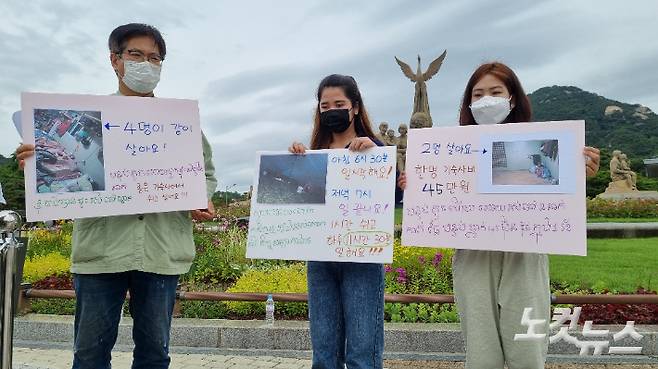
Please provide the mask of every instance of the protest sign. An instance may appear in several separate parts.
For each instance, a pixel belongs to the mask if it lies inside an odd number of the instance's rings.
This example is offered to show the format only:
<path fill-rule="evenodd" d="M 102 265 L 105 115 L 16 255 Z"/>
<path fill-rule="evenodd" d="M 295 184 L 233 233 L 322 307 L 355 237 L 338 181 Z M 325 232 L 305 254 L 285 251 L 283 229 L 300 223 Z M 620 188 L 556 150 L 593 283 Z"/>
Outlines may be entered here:
<path fill-rule="evenodd" d="M 446 247 L 468 249 L 579 255 L 586 255 L 585 157 L 582 153 L 584 146 L 584 121 L 579 121 L 554 122 L 433 128 L 409 130 L 407 156 L 407 187 L 405 192 L 402 237 L 402 245 Z"/>
<path fill-rule="evenodd" d="M 35 144 L 35 155 L 26 160 L 25 174 L 26 196 L 26 213 L 28 221 L 159 212 L 207 208 L 207 201 L 198 107 L 197 101 L 172 99 L 57 94 L 23 93 L 22 98 L 22 142 Z"/>
<path fill-rule="evenodd" d="M 345 149 L 311 150 L 302 155 L 296 155 L 285 152 L 259 152 L 256 165 L 257 170 L 251 204 L 247 253 L 248 258 L 299 260 L 392 263 L 393 247 L 394 197 L 396 174 L 395 147 L 377 147 L 361 152 L 353 152 Z"/>

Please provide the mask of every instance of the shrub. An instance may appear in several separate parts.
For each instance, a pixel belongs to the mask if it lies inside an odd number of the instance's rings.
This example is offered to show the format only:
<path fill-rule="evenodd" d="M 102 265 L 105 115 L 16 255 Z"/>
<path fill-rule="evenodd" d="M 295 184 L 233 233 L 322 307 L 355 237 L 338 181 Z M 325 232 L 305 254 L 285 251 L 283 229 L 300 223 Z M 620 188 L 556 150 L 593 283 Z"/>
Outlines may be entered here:
<path fill-rule="evenodd" d="M 193 285 L 215 286 L 234 282 L 248 269 L 269 269 L 287 266 L 296 262 L 281 260 L 272 260 L 250 259 L 246 258 L 247 230 L 243 227 L 232 226 L 227 221 L 219 222 L 219 231 L 205 230 L 201 229 L 194 232 L 197 255 L 188 273 L 183 276 L 182 280 Z"/>
<path fill-rule="evenodd" d="M 76 301 L 73 299 L 65 299 L 47 298 L 43 299 L 31 299 L 31 312 L 37 314 L 75 315 L 75 307 Z"/>
<path fill-rule="evenodd" d="M 636 185 L 638 190 L 643 191 L 643 190 L 652 191 L 656 191 L 658 188 L 658 178 L 650 178 L 639 175 L 637 176 L 637 181 Z"/>
<path fill-rule="evenodd" d="M 628 321 L 635 321 L 636 324 L 658 324 L 658 304 L 583 304 L 580 319 L 581 323 L 587 320 L 591 320 L 596 324 L 623 324 Z M 635 294 L 656 294 L 656 292 L 649 291 L 642 289 L 638 289 Z"/>
<path fill-rule="evenodd" d="M 406 304 L 394 303 L 386 303 L 384 311 L 386 320 L 393 322 L 407 322 L 411 323 L 415 322 L 432 323 L 445 323 L 460 322 L 455 304 L 439 304 L 417 303 Z"/>
<path fill-rule="evenodd" d="M 302 263 L 296 264 L 271 270 L 249 270 L 230 288 L 226 291 L 235 293 L 242 292 L 269 293 L 307 293 L 306 265 Z M 265 301 L 262 302 L 227 302 L 228 311 L 241 315 L 265 315 Z M 307 315 L 307 303 L 280 303 L 275 301 L 276 312 L 284 315 L 298 317 Z"/>
<path fill-rule="evenodd" d="M 219 319 L 226 318 L 227 312 L 227 308 L 225 302 L 215 301 L 181 301 L 181 311 L 182 317 L 187 318 L 212 319 Z"/>
<path fill-rule="evenodd" d="M 225 206 L 217 207 L 217 214 L 222 218 L 229 219 L 227 220 L 232 221 L 236 218 L 250 216 L 250 206 L 237 206 L 233 205 L 225 208 Z"/>
<path fill-rule="evenodd" d="M 608 185 L 610 181 L 610 174 L 609 170 L 600 169 L 595 176 L 586 178 L 586 196 L 589 198 L 594 198 L 598 195 L 604 192 Z"/>
<path fill-rule="evenodd" d="M 69 274 L 64 274 L 60 275 L 52 275 L 34 282 L 32 284 L 32 289 L 62 290 L 72 290 L 74 289 L 72 276 Z"/>
<path fill-rule="evenodd" d="M 386 292 L 404 294 L 452 294 L 452 276 L 451 272 L 453 249 L 443 249 L 419 247 L 402 247 L 397 239 L 394 246 L 394 259 L 392 264 L 385 266 Z"/>
<path fill-rule="evenodd" d="M 598 198 L 587 200 L 587 216 L 591 218 L 654 218 L 658 217 L 658 200 L 639 199 L 617 200 L 609 200 Z"/>
<path fill-rule="evenodd" d="M 49 228 L 34 229 L 29 232 L 26 256 L 29 260 L 37 256 L 44 256 L 54 253 L 58 253 L 68 258 L 71 254 L 72 232 L 73 227 L 72 222 L 63 222 L 62 224 Z"/>
<path fill-rule="evenodd" d="M 394 259 L 392 264 L 385 266 L 385 288 L 387 293 L 408 294 L 452 294 L 452 274 L 451 272 L 453 249 L 443 249 L 420 247 L 402 247 L 397 239 L 394 246 Z M 445 322 L 455 322 L 459 321 L 456 307 L 452 304 L 438 304 L 416 303 L 407 304 L 393 303 L 385 303 L 385 319 L 395 322 L 426 322 L 430 323 Z"/>
<path fill-rule="evenodd" d="M 36 256 L 30 260 L 26 260 L 23 271 L 23 281 L 30 283 L 36 282 L 51 276 L 69 276 L 70 262 L 68 258 L 58 253 L 52 253 L 44 256 Z"/>
<path fill-rule="evenodd" d="M 195 231 L 194 234 L 197 255 L 193 264 L 190 270 L 182 279 L 190 283 L 215 284 L 236 281 L 248 267 L 249 261 L 245 256 L 246 248 L 246 230 L 236 227 L 230 227 L 223 231 L 219 232 L 203 231 Z"/>

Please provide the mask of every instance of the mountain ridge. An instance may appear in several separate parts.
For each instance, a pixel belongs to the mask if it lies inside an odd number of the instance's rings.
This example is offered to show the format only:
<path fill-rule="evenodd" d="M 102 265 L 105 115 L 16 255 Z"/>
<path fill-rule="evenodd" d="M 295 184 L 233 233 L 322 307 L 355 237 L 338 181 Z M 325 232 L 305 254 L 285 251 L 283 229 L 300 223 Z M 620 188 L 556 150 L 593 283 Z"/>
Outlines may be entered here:
<path fill-rule="evenodd" d="M 585 120 L 586 126 L 586 144 L 610 151 L 617 149 L 621 150 L 634 159 L 644 159 L 652 157 L 658 157 L 658 116 L 649 108 L 639 104 L 632 104 L 610 99 L 592 92 L 586 91 L 574 86 L 555 86 L 543 87 L 533 92 L 528 95 L 532 105 L 534 121 L 565 120 Z"/>

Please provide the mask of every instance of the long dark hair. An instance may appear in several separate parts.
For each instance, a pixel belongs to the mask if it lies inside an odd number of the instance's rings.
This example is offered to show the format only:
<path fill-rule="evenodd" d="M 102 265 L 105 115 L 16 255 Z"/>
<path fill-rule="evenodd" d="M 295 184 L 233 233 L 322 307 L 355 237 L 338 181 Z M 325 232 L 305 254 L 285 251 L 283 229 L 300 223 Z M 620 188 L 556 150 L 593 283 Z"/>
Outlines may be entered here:
<path fill-rule="evenodd" d="M 359 108 L 359 114 L 354 116 L 354 127 L 358 137 L 368 137 L 374 140 L 375 135 L 371 127 L 371 123 L 358 87 L 354 77 L 337 74 L 332 74 L 322 79 L 317 90 L 317 103 L 314 116 L 314 126 L 311 138 L 310 149 L 325 149 L 330 147 L 332 137 L 332 133 L 320 126 L 320 101 L 323 90 L 328 87 L 338 87 L 342 89 L 354 108 Z"/>
<path fill-rule="evenodd" d="M 472 100 L 472 92 L 474 87 L 484 76 L 489 74 L 501 80 L 505 85 L 511 96 L 515 106 L 512 108 L 510 113 L 504 121 L 504 123 L 532 122 L 532 112 L 531 105 L 516 74 L 505 64 L 498 62 L 491 62 L 483 64 L 476 69 L 470 78 L 465 89 L 461 106 L 459 119 L 460 125 L 475 125 L 476 123 L 470 108 Z"/>

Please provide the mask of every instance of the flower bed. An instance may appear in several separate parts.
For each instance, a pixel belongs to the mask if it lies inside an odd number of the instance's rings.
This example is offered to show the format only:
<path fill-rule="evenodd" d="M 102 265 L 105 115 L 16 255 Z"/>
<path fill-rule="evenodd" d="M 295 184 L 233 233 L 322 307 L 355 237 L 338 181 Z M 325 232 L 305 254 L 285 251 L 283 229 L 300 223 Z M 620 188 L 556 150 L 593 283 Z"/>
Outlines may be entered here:
<path fill-rule="evenodd" d="M 619 200 L 607 200 L 599 198 L 587 199 L 587 214 L 588 218 L 658 218 L 658 200 L 639 199 Z"/>
<path fill-rule="evenodd" d="M 306 293 L 306 276 L 304 263 L 278 260 L 254 260 L 245 258 L 247 231 L 244 226 L 237 226 L 231 218 L 220 218 L 213 230 L 203 229 L 194 231 L 197 256 L 189 272 L 181 277 L 182 289 L 188 291 L 211 291 L 281 293 L 288 292 Z M 444 249 L 400 246 L 400 240 L 395 239 L 393 263 L 385 265 L 385 289 L 387 293 L 402 294 L 452 294 L 452 249 Z M 70 222 L 48 229 L 31 230 L 23 281 L 32 283 L 35 289 L 72 289 L 69 265 L 71 234 L 72 228 Z M 181 301 L 181 312 L 184 317 L 248 319 L 264 317 L 264 303 Z M 400 322 L 458 322 L 455 304 L 437 304 L 415 303 L 410 304 L 386 303 L 384 312 L 387 321 Z M 597 323 L 608 322 L 625 323 L 624 319 L 635 318 L 637 322 L 657 322 L 656 306 L 631 305 L 584 305 L 582 316 Z M 55 299 L 34 299 L 32 303 L 33 311 L 41 313 L 72 314 L 75 302 Z M 628 291 L 608 291 L 603 284 L 597 282 L 590 286 L 579 286 L 575 289 L 563 283 L 552 283 L 553 293 L 579 294 L 600 293 L 623 293 Z M 292 319 L 305 319 L 307 314 L 306 303 L 277 303 L 277 314 L 279 318 Z M 590 200 L 591 206 L 602 208 L 611 206 L 603 200 Z M 650 293 L 639 289 L 637 293 Z M 651 209 L 651 204 L 642 205 Z"/>

